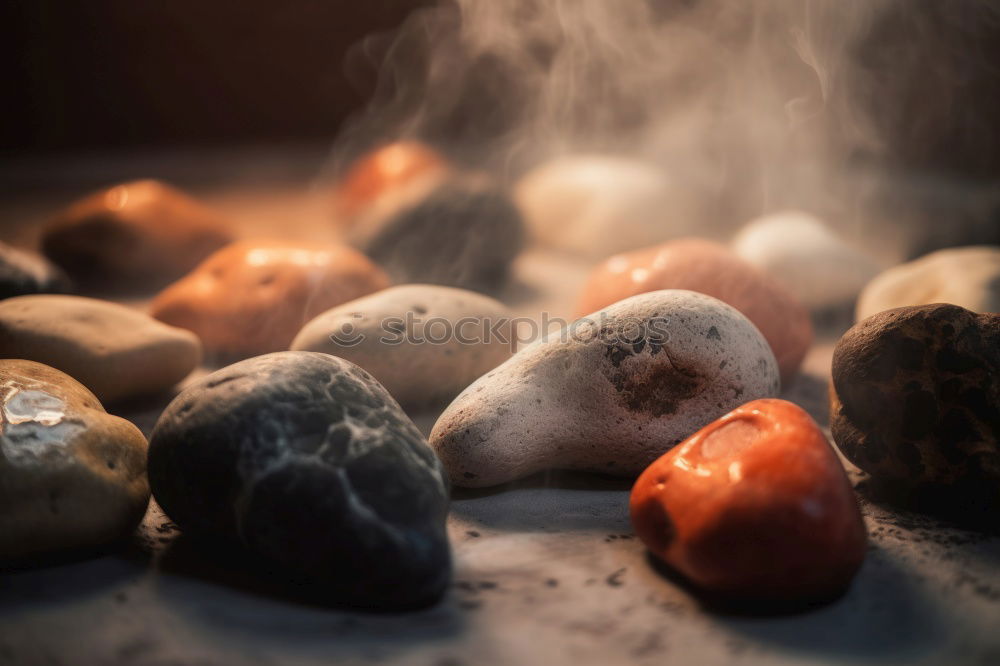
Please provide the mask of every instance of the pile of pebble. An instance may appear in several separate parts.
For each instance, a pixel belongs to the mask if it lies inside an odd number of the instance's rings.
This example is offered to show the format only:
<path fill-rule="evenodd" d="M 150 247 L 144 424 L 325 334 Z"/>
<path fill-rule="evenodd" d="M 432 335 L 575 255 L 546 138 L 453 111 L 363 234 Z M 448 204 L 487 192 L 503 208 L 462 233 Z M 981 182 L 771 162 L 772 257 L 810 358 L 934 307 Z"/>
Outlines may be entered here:
<path fill-rule="evenodd" d="M 949 249 L 885 270 L 810 214 L 786 211 L 750 222 L 728 246 L 699 238 L 655 212 L 683 197 L 654 167 L 615 158 L 563 158 L 529 173 L 510 195 L 484 175 L 461 172 L 427 146 L 410 142 L 386 146 L 361 159 L 336 187 L 332 200 L 346 244 L 234 238 L 234 224 L 178 190 L 151 180 L 121 184 L 83 199 L 57 216 L 43 234 L 43 256 L 0 245 L 0 560 L 16 562 L 54 551 L 100 547 L 128 535 L 144 515 L 150 494 L 186 533 L 236 543 L 258 559 L 328 589 L 332 600 L 364 608 L 410 608 L 435 602 L 447 587 L 452 562 L 445 528 L 450 486 L 494 487 L 548 468 L 575 469 L 636 479 L 630 509 L 636 532 L 654 554 L 708 594 L 754 599 L 825 599 L 843 592 L 860 566 L 866 547 L 865 528 L 843 465 L 821 429 L 800 407 L 776 397 L 794 379 L 813 341 L 812 318 L 830 308 L 856 307 L 858 322 L 835 347 L 830 395 L 832 438 L 847 459 L 879 480 L 961 494 L 969 487 L 1000 487 L 1000 247 Z M 557 334 L 515 351 L 510 310 L 494 296 L 527 238 L 602 260 L 579 295 L 579 319 Z M 171 396 L 148 441 L 136 427 L 102 406 Z M 159 290 L 148 311 L 84 295 L 112 284 L 136 292 Z M 446 405 L 427 439 L 407 414 Z"/>

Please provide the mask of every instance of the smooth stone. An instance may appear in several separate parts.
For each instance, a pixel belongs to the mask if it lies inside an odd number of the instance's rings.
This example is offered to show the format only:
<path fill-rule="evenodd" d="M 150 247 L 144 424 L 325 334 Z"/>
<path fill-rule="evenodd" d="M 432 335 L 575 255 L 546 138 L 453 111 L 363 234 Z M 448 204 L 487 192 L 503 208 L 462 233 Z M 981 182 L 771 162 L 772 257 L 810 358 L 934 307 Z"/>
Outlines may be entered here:
<path fill-rule="evenodd" d="M 306 324 L 293 341 L 290 349 L 324 352 L 349 360 L 370 372 L 403 406 L 416 408 L 448 402 L 476 379 L 509 358 L 515 342 L 511 328 L 512 314 L 503 304 L 487 296 L 461 289 L 430 285 L 403 285 L 380 291 L 331 309 Z"/>
<path fill-rule="evenodd" d="M 54 368 L 28 360 L 0 359 L 0 424 L 0 560 L 20 561 L 50 552 L 83 549 L 104 545 L 129 534 L 144 516 L 150 495 L 145 471 L 147 443 L 139 429 L 126 420 L 106 413 L 97 398 L 79 382 Z"/>
<path fill-rule="evenodd" d="M 747 400 L 776 395 L 779 389 L 778 369 L 773 354 L 758 330 L 738 311 L 716 299 L 690 291 L 664 290 L 632 297 L 577 322 L 523 350 L 466 388 L 440 416 L 429 439 L 455 485 L 474 487 L 497 485 L 549 468 L 577 469 L 623 476 L 636 476 L 651 462 L 699 428 Z"/>
<path fill-rule="evenodd" d="M 831 431 L 838 447 L 850 461 L 875 478 L 912 486 L 951 486 L 961 495 L 965 486 L 986 484 L 1000 490 L 1000 314 L 978 314 L 948 303 L 897 308 L 878 313 L 853 326 L 839 341 L 833 355 L 831 401 Z"/>
<path fill-rule="evenodd" d="M 700 239 L 688 238 L 608 258 L 593 271 L 584 289 L 578 310 L 580 314 L 592 312 L 633 295 L 661 289 L 685 289 L 703 293 L 727 303 L 748 317 L 769 342 L 779 365 L 782 382 L 787 384 L 794 378 L 813 340 L 813 330 L 808 310 L 787 290 L 773 279 L 737 256 L 720 244 Z"/>
<path fill-rule="evenodd" d="M 970 246 L 962 248 L 941 250 L 912 261 L 890 268 L 877 276 L 866 286 L 859 298 L 856 310 L 856 319 L 860 321 L 882 311 L 904 306 L 938 303 L 950 303 L 977 312 L 1000 312 L 1000 246 Z"/>
<path fill-rule="evenodd" d="M 44 293 L 64 293 L 71 290 L 71 283 L 63 271 L 40 255 L 0 243 L 0 299 L 24 295 Z"/>
<path fill-rule="evenodd" d="M 46 364 L 65 372 L 86 386 L 104 403 L 153 394 L 169 389 L 186 377 L 201 363 L 201 346 L 196 336 L 187 331 L 158 322 L 140 311 L 116 303 L 83 297 L 58 295 L 30 295 L 0 301 L 0 357 L 24 358 Z"/>
<path fill-rule="evenodd" d="M 747 403 L 705 427 L 653 463 L 638 479 L 631 493 L 630 508 L 635 532 L 652 553 L 706 592 L 731 598 L 784 601 L 824 601 L 843 592 L 860 567 L 866 553 L 866 531 L 853 489 L 838 458 L 817 424 L 799 407 L 784 400 L 764 399 Z"/>
<path fill-rule="evenodd" d="M 389 277 L 365 256 L 345 245 L 274 240 L 248 240 L 233 243 L 213 254 L 188 275 L 168 287 L 155 298 L 151 306 L 151 314 L 161 321 L 195 332 L 209 351 L 224 357 L 243 357 L 287 349 L 297 332 L 308 321 L 329 308 L 390 286 Z"/>
<path fill-rule="evenodd" d="M 605 155 L 571 155 L 554 159 L 535 168 L 522 177 L 515 187 L 515 199 L 524 215 L 530 234 L 545 245 L 589 258 L 600 259 L 609 254 L 628 251 L 694 232 L 697 216 L 695 203 L 666 173 L 654 165 L 628 158 Z"/>
<path fill-rule="evenodd" d="M 350 224 L 367 215 L 382 216 L 397 209 L 405 203 L 426 192 L 452 169 L 445 158 L 428 146 L 418 141 L 404 140 L 383 145 L 363 155 L 354 162 L 336 184 L 333 193 L 333 210 L 335 218 L 342 223 Z"/>
<path fill-rule="evenodd" d="M 209 254 L 233 239 L 229 221 L 177 189 L 156 180 L 140 180 L 119 185 L 97 192 L 74 203 L 52 220 L 43 232 L 42 247 L 44 254 L 64 269 L 78 282 L 95 287 L 125 290 L 159 287 L 189 271 Z"/>
<path fill-rule="evenodd" d="M 324 585 L 334 601 L 362 607 L 397 608 L 432 603 L 444 593 L 450 576 L 450 553 L 445 527 L 449 496 L 445 473 L 421 434 L 383 387 L 366 372 L 347 361 L 317 352 L 279 352 L 249 359 L 214 372 L 184 390 L 164 411 L 151 435 L 148 466 L 153 495 L 167 514 L 186 532 L 205 538 L 233 541 L 267 563 L 280 577 Z"/>
<path fill-rule="evenodd" d="M 878 264 L 870 257 L 847 243 L 816 217 L 802 211 L 785 211 L 764 216 L 750 222 L 733 238 L 732 249 L 737 255 L 771 275 L 807 307 L 813 310 L 828 310 L 853 304 L 861 290 L 880 270 Z"/>
<path fill-rule="evenodd" d="M 487 291 L 495 290 L 506 280 L 511 263 L 522 248 L 524 240 L 524 223 L 518 210 L 506 193 L 485 179 L 475 176 L 455 176 L 436 184 L 427 193 L 390 214 L 370 216 L 350 229 L 347 240 L 385 268 L 397 283 L 425 283 Z"/>

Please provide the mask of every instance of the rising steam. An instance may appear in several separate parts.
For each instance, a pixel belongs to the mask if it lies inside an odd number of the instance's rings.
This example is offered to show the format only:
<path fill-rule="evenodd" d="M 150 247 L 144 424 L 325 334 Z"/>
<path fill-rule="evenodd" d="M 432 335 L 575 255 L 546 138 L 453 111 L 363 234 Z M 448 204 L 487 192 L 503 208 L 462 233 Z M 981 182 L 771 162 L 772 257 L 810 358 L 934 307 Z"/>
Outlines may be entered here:
<path fill-rule="evenodd" d="M 976 24 L 996 25 L 1000 10 L 986 0 L 961 0 L 911 12 L 901 0 L 450 0 L 413 14 L 397 33 L 372 37 L 354 49 L 349 68 L 377 67 L 380 77 L 370 107 L 343 131 L 334 154 L 342 164 L 373 144 L 397 138 L 418 138 L 431 142 L 461 163 L 487 169 L 509 182 L 543 159 L 570 152 L 607 152 L 655 161 L 705 203 L 705 223 L 727 229 L 765 211 L 798 206 L 826 217 L 849 232 L 900 211 L 885 209 L 886 165 L 893 154 L 912 149 L 897 128 L 912 128 L 917 141 L 958 117 L 956 95 L 947 80 L 926 102 L 932 128 L 913 115 L 925 112 L 919 104 L 882 104 L 879 95 L 902 95 L 938 61 L 959 68 Z M 988 120 L 970 118 L 960 125 L 976 124 L 994 146 L 1000 130 Z M 953 26 L 947 38 L 936 37 L 933 28 L 943 23 Z M 987 209 L 997 202 L 993 191 Z"/>

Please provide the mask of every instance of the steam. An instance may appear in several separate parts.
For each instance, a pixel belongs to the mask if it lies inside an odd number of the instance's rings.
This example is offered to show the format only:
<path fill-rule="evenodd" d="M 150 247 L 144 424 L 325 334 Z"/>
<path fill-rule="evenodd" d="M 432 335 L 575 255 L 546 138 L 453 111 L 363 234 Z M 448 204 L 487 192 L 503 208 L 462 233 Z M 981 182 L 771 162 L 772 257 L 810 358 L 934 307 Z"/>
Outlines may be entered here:
<path fill-rule="evenodd" d="M 413 14 L 396 34 L 371 37 L 353 51 L 348 67 L 378 69 L 379 83 L 369 108 L 346 128 L 334 150 L 336 168 L 373 145 L 402 137 L 428 141 L 461 163 L 489 170 L 509 182 L 539 161 L 570 152 L 606 152 L 654 161 L 706 202 L 706 224 L 729 227 L 757 214 L 780 208 L 801 207 L 855 230 L 886 210 L 876 210 L 873 192 L 881 192 L 886 176 L 880 165 L 887 153 L 886 130 L 910 119 L 880 111 L 879 95 L 903 78 L 921 77 L 940 49 L 959 54 L 966 45 L 935 41 L 932 29 L 920 43 L 905 43 L 888 55 L 899 71 L 864 56 L 874 29 L 895 21 L 920 33 L 945 17 L 963 30 L 979 21 L 996 21 L 1000 11 L 986 0 L 965 0 L 911 15 L 900 0 L 743 0 L 448 0 Z M 935 109 L 955 102 L 946 94 L 926 103 Z M 912 115 L 920 110 L 911 106 L 901 111 Z"/>

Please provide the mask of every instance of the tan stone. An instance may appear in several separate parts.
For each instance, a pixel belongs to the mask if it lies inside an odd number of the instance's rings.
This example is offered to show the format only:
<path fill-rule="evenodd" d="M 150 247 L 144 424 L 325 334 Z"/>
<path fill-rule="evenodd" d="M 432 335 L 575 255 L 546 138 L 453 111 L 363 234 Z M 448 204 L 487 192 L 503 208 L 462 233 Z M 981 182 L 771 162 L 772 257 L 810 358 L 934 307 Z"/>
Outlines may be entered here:
<path fill-rule="evenodd" d="M 201 362 L 201 346 L 196 336 L 187 331 L 168 326 L 139 311 L 119 304 L 85 297 L 58 295 L 30 295 L 0 301 L 0 357 L 28 359 L 49 365 L 67 373 L 93 391 L 103 403 L 164 391 L 182 380 Z"/>

